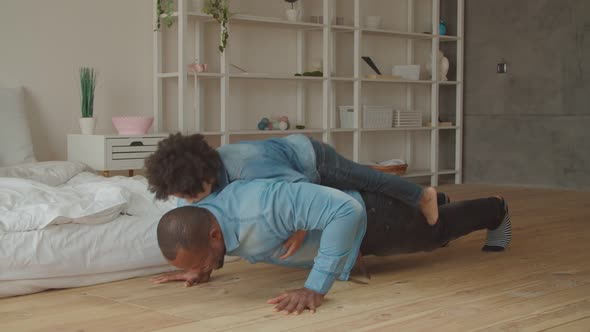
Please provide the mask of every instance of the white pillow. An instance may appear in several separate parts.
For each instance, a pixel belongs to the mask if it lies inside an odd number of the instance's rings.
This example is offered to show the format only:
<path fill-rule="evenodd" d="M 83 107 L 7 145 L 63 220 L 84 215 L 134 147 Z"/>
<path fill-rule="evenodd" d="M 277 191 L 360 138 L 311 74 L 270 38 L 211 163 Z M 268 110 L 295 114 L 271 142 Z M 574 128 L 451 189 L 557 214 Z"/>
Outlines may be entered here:
<path fill-rule="evenodd" d="M 92 172 L 92 169 L 86 165 L 80 162 L 56 161 L 48 161 L 44 162 L 27 163 L 5 167 L 0 167 L 0 178 L 5 177 L 26 179 L 36 181 L 51 186 L 56 186 L 64 184 L 72 178 L 82 172 Z"/>
<path fill-rule="evenodd" d="M 0 87 L 0 166 L 6 166 L 35 161 L 30 130 L 26 117 L 24 103 L 24 92 L 22 87 L 14 88 L 4 88 Z"/>

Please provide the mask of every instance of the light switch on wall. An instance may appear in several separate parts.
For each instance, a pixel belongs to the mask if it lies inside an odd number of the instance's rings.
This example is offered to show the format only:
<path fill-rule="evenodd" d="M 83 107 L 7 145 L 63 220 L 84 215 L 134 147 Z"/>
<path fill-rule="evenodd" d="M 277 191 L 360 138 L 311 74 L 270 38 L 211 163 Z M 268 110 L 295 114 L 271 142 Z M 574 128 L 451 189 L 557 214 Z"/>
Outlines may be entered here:
<path fill-rule="evenodd" d="M 503 61 L 497 64 L 497 73 L 502 74 L 507 73 L 507 63 L 506 63 Z"/>

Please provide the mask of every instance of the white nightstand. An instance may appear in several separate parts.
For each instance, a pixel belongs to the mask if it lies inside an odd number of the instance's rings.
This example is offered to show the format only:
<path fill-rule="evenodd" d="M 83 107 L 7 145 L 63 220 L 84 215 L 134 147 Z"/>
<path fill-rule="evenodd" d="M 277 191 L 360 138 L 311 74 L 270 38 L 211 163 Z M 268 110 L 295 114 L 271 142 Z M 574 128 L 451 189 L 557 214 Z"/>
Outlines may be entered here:
<path fill-rule="evenodd" d="M 144 159 L 156 150 L 158 142 L 169 135 L 163 133 L 161 134 L 150 134 L 133 136 L 111 135 L 92 135 L 70 134 L 67 137 L 67 149 L 68 161 L 77 161 L 85 163 L 94 169 L 103 172 L 103 176 L 109 176 L 109 171 L 122 170 L 129 170 L 129 176 L 133 176 L 133 170 L 144 168 Z"/>

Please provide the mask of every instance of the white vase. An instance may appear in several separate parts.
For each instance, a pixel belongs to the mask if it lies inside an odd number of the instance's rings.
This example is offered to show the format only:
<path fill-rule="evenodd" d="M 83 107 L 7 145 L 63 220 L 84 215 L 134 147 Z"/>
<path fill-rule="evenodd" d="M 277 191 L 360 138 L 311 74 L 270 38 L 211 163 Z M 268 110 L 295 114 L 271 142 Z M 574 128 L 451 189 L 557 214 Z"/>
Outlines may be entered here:
<path fill-rule="evenodd" d="M 286 9 L 286 17 L 288 21 L 298 21 L 300 12 L 299 9 Z"/>
<path fill-rule="evenodd" d="M 439 75 L 438 80 L 441 81 L 446 81 L 448 80 L 447 76 L 449 69 L 450 64 L 448 58 L 445 57 L 443 53 L 439 50 L 437 56 L 438 54 L 438 63 Z M 430 61 L 426 63 L 425 67 L 428 72 L 429 70 L 432 74 L 432 54 L 430 57 Z"/>
<path fill-rule="evenodd" d="M 93 118 L 80 118 L 79 120 L 81 132 L 84 135 L 92 135 L 94 134 L 95 124 L 95 119 Z"/>

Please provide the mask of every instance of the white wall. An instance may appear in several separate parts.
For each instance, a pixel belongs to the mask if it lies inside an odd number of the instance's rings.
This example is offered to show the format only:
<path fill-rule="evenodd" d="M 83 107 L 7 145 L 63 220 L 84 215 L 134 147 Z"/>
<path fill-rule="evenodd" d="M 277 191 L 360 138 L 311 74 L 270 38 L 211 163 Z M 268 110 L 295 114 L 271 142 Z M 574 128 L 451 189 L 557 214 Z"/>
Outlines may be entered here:
<path fill-rule="evenodd" d="M 78 71 L 79 66 L 94 66 L 99 72 L 99 81 L 96 93 L 95 114 L 97 121 L 97 133 L 115 133 L 110 116 L 121 115 L 152 115 L 152 0 L 2 0 L 0 11 L 0 83 L 6 85 L 23 85 L 26 89 L 26 105 L 31 124 L 37 158 L 41 160 L 66 159 L 66 134 L 79 132 L 78 118 L 80 117 Z"/>

